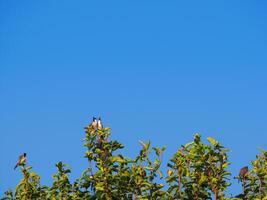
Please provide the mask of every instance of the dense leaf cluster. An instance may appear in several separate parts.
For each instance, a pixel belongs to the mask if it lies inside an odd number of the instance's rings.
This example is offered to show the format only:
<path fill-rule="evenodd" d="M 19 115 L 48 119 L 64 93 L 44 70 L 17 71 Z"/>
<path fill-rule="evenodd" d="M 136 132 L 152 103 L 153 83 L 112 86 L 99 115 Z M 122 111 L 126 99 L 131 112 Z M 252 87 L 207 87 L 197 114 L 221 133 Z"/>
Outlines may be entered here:
<path fill-rule="evenodd" d="M 57 169 L 57 173 L 53 175 L 53 182 L 51 187 L 41 185 L 39 176 L 31 170 L 31 166 L 21 166 L 20 169 L 23 176 L 14 191 L 10 190 L 5 193 L 2 200 L 41 200 L 45 199 L 54 200 L 139 200 L 204 200 L 213 199 L 217 200 L 228 199 L 236 200 L 240 199 L 251 200 L 262 200 L 267 199 L 267 152 L 263 150 L 251 164 L 251 169 L 236 177 L 241 182 L 242 188 L 242 193 L 235 196 L 227 196 L 227 188 L 230 184 L 230 174 L 227 170 L 229 164 L 227 153 L 229 151 L 213 138 L 207 138 L 208 144 L 202 143 L 200 135 L 195 134 L 193 141 L 181 146 L 170 159 L 164 173 L 161 171 L 162 155 L 165 148 L 151 147 L 150 142 L 147 143 L 140 141 L 141 147 L 139 153 L 135 158 L 131 159 L 121 154 L 116 151 L 125 147 L 120 143 L 109 139 L 110 133 L 110 128 L 96 128 L 89 124 L 85 129 L 86 135 L 84 139 L 84 145 L 86 148 L 85 156 L 88 166 L 74 182 L 69 181 L 69 175 L 71 171 L 67 165 L 59 162 L 55 165 Z"/>

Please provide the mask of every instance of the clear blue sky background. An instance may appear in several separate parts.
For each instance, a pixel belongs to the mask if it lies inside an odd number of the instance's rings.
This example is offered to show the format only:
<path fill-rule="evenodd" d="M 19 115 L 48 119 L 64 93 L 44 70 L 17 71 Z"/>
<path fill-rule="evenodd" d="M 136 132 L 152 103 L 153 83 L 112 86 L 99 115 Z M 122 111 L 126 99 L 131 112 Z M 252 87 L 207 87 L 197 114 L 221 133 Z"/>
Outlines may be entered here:
<path fill-rule="evenodd" d="M 128 156 L 133 156 L 137 153 L 138 140 L 150 140 L 155 145 L 167 145 L 164 159 L 165 163 L 179 146 L 191 140 L 194 133 L 199 132 L 204 139 L 208 136 L 214 137 L 230 149 L 231 173 L 235 176 L 241 167 L 247 165 L 259 151 L 257 147 L 267 148 L 267 95 L 266 91 L 267 81 L 267 1 L 248 1 L 244 0 L 230 1 L 137 1 L 49 1 L 0 1 L 0 148 L 1 152 L 0 175 L 0 192 L 15 187 L 21 177 L 19 171 L 12 170 L 18 156 L 23 152 L 28 152 L 28 162 L 41 177 L 42 184 L 51 184 L 51 176 L 55 171 L 54 164 L 60 160 L 69 164 L 73 168 L 72 178 L 78 177 L 87 164 L 83 156 L 84 149 L 82 145 L 83 127 L 90 122 L 92 116 L 102 116 L 105 125 L 112 127 L 113 137 L 126 145 L 125 151 Z M 229 192 L 238 192 L 240 187 L 235 181 Z"/>

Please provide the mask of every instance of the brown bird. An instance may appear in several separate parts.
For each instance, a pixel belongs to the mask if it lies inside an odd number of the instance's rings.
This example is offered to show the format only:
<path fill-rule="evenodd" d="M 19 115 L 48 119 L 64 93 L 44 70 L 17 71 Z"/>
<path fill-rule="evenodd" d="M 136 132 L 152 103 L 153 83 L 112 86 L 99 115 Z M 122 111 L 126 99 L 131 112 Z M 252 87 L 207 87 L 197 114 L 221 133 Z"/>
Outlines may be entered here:
<path fill-rule="evenodd" d="M 94 116 L 91 124 L 91 125 L 95 130 L 97 127 L 97 120 Z"/>
<path fill-rule="evenodd" d="M 14 168 L 14 170 L 19 166 L 24 166 L 26 161 L 26 153 L 23 153 L 23 154 L 19 156 L 18 160 Z"/>
<path fill-rule="evenodd" d="M 244 179 L 246 175 L 248 172 L 248 166 L 244 166 L 246 167 L 241 168 L 239 174 L 240 179 Z"/>

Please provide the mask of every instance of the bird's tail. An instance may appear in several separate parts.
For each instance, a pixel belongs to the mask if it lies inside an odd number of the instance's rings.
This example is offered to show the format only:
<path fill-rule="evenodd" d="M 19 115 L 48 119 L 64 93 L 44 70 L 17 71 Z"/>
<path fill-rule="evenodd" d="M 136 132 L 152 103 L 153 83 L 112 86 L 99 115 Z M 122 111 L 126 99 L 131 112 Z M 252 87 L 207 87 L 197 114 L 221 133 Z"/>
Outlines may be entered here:
<path fill-rule="evenodd" d="M 16 164 L 14 168 L 14 171 L 18 166 L 18 164 Z"/>

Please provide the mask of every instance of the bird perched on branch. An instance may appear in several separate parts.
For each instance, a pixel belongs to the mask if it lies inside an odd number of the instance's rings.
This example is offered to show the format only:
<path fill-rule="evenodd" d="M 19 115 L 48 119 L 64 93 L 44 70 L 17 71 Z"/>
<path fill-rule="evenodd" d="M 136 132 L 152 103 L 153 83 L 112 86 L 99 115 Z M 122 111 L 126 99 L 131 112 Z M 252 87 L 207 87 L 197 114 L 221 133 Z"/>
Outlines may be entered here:
<path fill-rule="evenodd" d="M 14 170 L 19 166 L 24 166 L 26 161 L 26 153 L 23 153 L 23 154 L 19 156 L 18 160 L 14 168 Z"/>
<path fill-rule="evenodd" d="M 98 118 L 94 117 L 93 118 L 91 125 L 94 129 L 96 129 L 98 124 L 97 119 Z"/>
<path fill-rule="evenodd" d="M 241 180 L 243 180 L 246 176 L 248 172 L 248 166 L 244 166 L 246 167 L 241 168 L 239 174 L 240 181 Z"/>
<path fill-rule="evenodd" d="M 97 122 L 97 129 L 102 129 L 103 127 L 100 116 Z"/>

